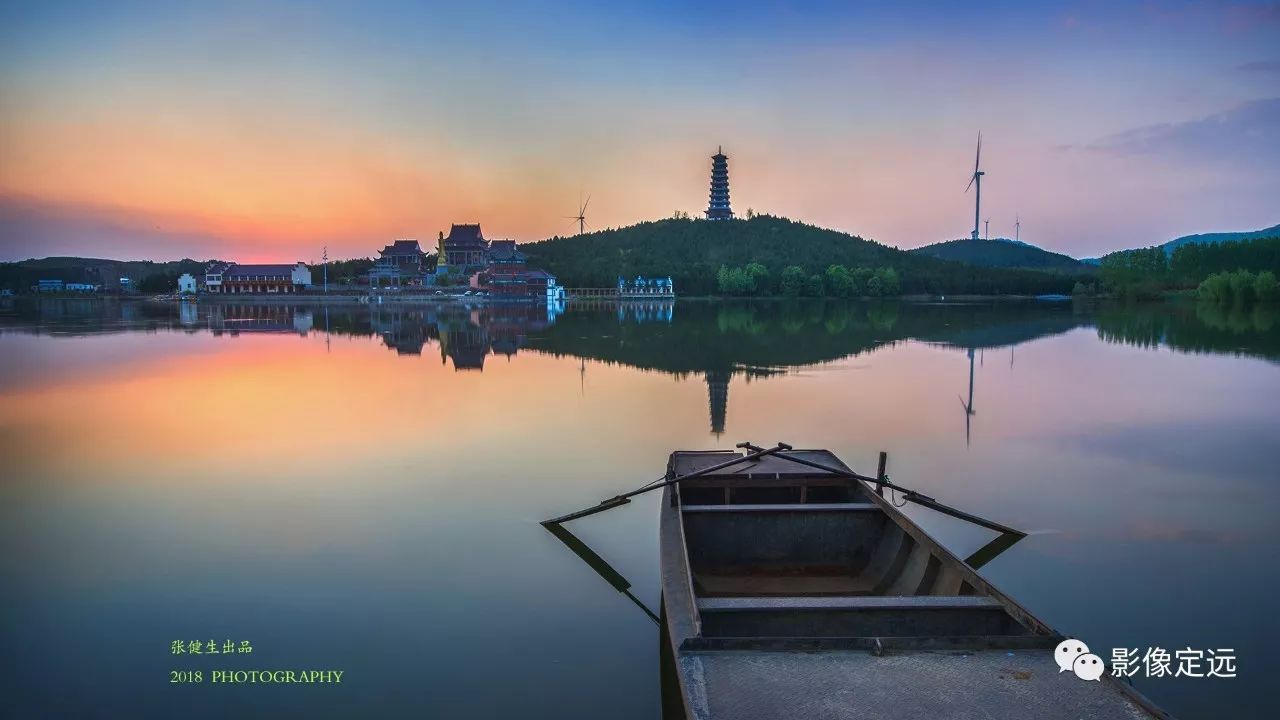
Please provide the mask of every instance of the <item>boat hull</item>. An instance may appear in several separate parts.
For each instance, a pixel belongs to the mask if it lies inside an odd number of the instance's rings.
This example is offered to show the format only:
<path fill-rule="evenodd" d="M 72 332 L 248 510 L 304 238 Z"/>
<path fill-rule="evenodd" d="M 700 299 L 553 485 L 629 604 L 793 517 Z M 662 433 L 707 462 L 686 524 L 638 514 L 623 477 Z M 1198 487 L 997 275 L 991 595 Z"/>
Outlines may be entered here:
<path fill-rule="evenodd" d="M 664 628 L 685 718 L 715 718 L 1134 718 L 1169 717 L 1137 692 L 1106 677 L 1093 683 L 1059 671 L 1052 652 L 1063 637 L 1002 593 L 861 482 L 774 458 L 752 462 L 666 487 L 660 508 L 660 546 Z M 733 458 L 724 452 L 674 453 L 668 463 L 669 479 Z M 799 456 L 847 472 L 847 467 L 828 451 L 793 451 Z"/>

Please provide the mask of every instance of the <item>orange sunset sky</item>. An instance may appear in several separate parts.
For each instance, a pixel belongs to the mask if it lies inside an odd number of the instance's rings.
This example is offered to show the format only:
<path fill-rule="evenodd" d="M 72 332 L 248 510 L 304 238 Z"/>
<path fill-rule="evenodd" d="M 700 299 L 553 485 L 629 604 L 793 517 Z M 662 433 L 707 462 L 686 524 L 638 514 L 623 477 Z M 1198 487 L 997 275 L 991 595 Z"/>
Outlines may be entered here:
<path fill-rule="evenodd" d="M 453 222 L 481 222 L 487 235 L 529 242 L 569 232 L 580 195 L 590 194 L 589 227 L 600 229 L 705 209 L 709 157 L 720 144 L 729 156 L 734 209 L 783 215 L 906 248 L 966 235 L 972 224 L 972 197 L 964 193 L 977 131 L 984 132 L 984 208 L 993 236 L 1011 236 L 1018 215 L 1024 240 L 1078 257 L 1155 243 L 1189 232 L 1257 229 L 1280 220 L 1280 5 L 1273 3 L 1009 3 L 958 12 L 949 4 L 781 6 L 769 3 L 628 5 L 477 3 L 459 9 L 412 3 L 3 3 L 0 18 L 0 260 L 70 254 L 127 259 L 222 258 L 249 261 L 318 260 L 325 244 L 333 258 L 367 256 L 397 236 L 430 242 Z"/>

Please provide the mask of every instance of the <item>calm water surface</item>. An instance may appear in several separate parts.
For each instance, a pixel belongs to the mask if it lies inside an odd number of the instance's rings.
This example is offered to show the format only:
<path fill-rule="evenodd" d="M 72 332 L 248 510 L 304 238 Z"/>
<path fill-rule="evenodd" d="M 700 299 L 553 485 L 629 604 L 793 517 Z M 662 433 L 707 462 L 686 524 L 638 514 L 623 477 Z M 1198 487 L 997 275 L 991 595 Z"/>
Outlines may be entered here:
<path fill-rule="evenodd" d="M 864 473 L 886 449 L 893 480 L 965 509 L 1034 532 L 980 571 L 1050 624 L 1083 639 L 1106 659 L 1112 647 L 1233 648 L 1239 658 L 1237 679 L 1137 679 L 1140 689 L 1182 718 L 1265 717 L 1271 706 L 1268 684 L 1280 674 L 1275 600 L 1280 583 L 1280 319 L 1261 313 L 1180 306 L 1097 310 L 1065 304 L 921 305 L 687 303 L 545 310 L 134 304 L 48 301 L 0 306 L 0 601 L 4 662 L 0 690 L 17 717 L 659 717 L 658 629 L 652 619 L 537 523 L 659 477 L 672 449 L 728 448 L 742 440 L 830 448 Z M 655 496 L 573 524 L 570 529 L 630 582 L 636 601 L 658 609 Z M 341 686 L 170 685 L 170 669 L 338 669 L 346 672 Z M 910 505 L 907 512 L 961 557 L 990 540 L 988 532 Z M 252 655 L 171 656 L 177 640 L 251 640 Z"/>

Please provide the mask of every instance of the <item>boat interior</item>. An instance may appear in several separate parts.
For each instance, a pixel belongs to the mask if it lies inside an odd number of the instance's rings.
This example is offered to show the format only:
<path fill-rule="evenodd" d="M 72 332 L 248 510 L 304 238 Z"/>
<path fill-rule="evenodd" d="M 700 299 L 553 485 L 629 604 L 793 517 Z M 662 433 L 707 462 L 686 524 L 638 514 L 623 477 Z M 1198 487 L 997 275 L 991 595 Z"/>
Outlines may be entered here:
<path fill-rule="evenodd" d="M 1031 619 L 993 594 L 972 569 L 936 543 L 862 482 L 771 456 L 679 483 L 671 498 L 678 508 L 691 586 L 703 638 L 988 638 L 1007 638 L 1042 634 Z M 727 452 L 674 453 L 668 470 L 680 476 L 733 458 Z M 842 462 L 828 451 L 797 450 L 786 453 L 848 472 Z"/>

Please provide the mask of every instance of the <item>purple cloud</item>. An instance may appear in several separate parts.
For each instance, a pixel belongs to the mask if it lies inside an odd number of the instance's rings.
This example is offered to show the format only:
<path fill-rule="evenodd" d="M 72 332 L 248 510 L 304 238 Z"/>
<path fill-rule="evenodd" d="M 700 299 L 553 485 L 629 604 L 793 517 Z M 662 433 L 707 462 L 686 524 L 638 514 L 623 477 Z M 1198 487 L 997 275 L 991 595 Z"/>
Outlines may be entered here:
<path fill-rule="evenodd" d="M 1280 165 L 1280 98 L 1269 98 L 1245 103 L 1230 110 L 1192 121 L 1160 124 L 1136 128 L 1103 138 L 1086 147 L 1090 150 L 1117 156 L 1151 156 L 1170 161 L 1187 161 L 1232 169 L 1261 169 L 1272 175 Z"/>
<path fill-rule="evenodd" d="M 130 217 L 129 213 L 85 205 L 53 203 L 24 197 L 7 195 L 0 197 L 0 261 L 10 261 L 53 254 L 120 259 L 178 259 L 184 257 L 206 258 L 230 251 L 224 239 L 205 234 L 164 229 L 142 217 Z"/>
<path fill-rule="evenodd" d="M 1261 74 L 1280 74 L 1280 60 L 1261 60 L 1247 63 L 1237 66 L 1236 69 L 1241 72 Z"/>

